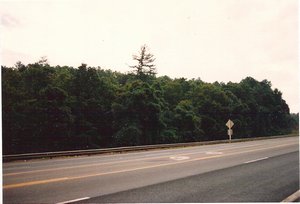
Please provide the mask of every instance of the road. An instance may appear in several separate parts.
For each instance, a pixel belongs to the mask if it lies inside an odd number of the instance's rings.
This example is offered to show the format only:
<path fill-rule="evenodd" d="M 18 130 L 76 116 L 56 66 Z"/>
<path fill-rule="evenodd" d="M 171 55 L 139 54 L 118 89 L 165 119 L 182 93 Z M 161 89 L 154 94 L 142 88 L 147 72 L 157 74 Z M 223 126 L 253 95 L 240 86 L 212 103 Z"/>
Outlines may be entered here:
<path fill-rule="evenodd" d="M 276 202 L 281 201 L 299 189 L 299 137 L 288 137 L 282 138 L 235 143 L 219 144 L 202 146 L 149 151 L 119 154 L 66 158 L 12 162 L 3 164 L 3 197 L 4 203 L 62 203 L 70 201 L 85 203 L 124 202 L 256 202 Z"/>

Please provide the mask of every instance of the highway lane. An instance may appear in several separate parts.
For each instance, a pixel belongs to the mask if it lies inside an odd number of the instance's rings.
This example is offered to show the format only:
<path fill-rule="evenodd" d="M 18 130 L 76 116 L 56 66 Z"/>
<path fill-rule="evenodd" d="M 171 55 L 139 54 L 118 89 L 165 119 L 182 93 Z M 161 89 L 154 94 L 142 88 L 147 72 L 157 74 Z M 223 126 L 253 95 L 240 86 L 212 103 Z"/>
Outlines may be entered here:
<path fill-rule="evenodd" d="M 3 194 L 5 203 L 53 203 L 89 197 L 92 198 L 147 186 L 172 181 L 213 171 L 241 165 L 245 162 L 267 157 L 269 158 L 299 151 L 298 141 L 298 137 L 286 137 L 288 138 L 273 139 L 256 141 L 237 143 L 211 145 L 194 147 L 159 150 L 121 154 L 93 156 L 87 157 L 67 158 L 47 160 L 39 160 L 24 162 L 3 163 Z"/>
<path fill-rule="evenodd" d="M 279 202 L 293 193 L 295 189 L 299 188 L 299 164 L 298 166 L 299 156 L 298 152 L 294 152 L 282 155 L 250 162 L 245 164 L 214 171 L 158 184 L 102 196 L 86 200 L 83 202 L 98 203 L 106 203 L 123 202 L 128 203 L 137 202 L 142 203 L 149 202 L 153 203 L 164 202 L 170 203 L 177 202 L 191 202 L 196 203 L 203 202 L 207 203 L 218 202 Z"/>

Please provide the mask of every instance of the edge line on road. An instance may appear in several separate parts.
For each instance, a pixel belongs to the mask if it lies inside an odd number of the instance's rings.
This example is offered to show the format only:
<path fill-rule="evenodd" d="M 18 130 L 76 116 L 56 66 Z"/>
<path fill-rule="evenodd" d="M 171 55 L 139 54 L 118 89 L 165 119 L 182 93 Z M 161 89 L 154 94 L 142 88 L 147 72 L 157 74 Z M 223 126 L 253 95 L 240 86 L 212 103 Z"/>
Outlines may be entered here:
<path fill-rule="evenodd" d="M 280 202 L 293 202 L 300 198 L 300 190 L 297 191 Z"/>
<path fill-rule="evenodd" d="M 21 187 L 35 185 L 49 183 L 62 181 L 70 179 L 67 177 L 62 177 L 64 178 L 49 179 L 45 180 L 41 180 L 28 182 L 13 184 L 3 186 L 3 189 L 8 189 Z"/>

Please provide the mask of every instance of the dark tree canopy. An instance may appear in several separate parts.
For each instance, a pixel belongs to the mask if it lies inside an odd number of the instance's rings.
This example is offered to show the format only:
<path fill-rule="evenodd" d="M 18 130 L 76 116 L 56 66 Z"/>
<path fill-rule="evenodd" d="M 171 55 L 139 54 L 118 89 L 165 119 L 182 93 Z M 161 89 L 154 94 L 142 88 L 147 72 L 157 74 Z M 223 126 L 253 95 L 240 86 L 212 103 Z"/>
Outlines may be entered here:
<path fill-rule="evenodd" d="M 146 46 L 142 46 L 139 54 L 132 57 L 138 63 L 131 67 L 135 69 L 135 74 L 125 74 L 88 66 L 83 64 L 77 68 L 65 66 L 50 67 L 45 58 L 34 64 L 24 65 L 18 61 L 15 67 L 1 67 L 2 74 L 3 148 L 3 154 L 6 154 L 96 148 L 136 145 L 214 140 L 227 139 L 227 128 L 225 124 L 229 118 L 235 122 L 233 138 L 238 138 L 289 134 L 293 129 L 297 130 L 299 125 L 299 114 L 290 114 L 289 108 L 278 89 L 271 89 L 271 82 L 266 80 L 258 81 L 250 77 L 245 78 L 239 83 L 206 83 L 198 79 L 188 80 L 184 78 L 172 79 L 166 76 L 156 78 L 155 73 L 154 57 L 149 52 Z"/>

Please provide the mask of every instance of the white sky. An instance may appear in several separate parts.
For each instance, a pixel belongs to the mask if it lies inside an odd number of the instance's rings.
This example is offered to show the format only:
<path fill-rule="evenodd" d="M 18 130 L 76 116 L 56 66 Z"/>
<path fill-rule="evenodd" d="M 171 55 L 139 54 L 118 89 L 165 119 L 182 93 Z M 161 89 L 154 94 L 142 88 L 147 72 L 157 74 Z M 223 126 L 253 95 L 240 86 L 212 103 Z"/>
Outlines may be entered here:
<path fill-rule="evenodd" d="M 138 52 L 141 45 L 147 44 L 150 49 L 151 53 L 155 55 L 158 75 L 167 75 L 171 77 L 201 78 L 205 82 L 226 81 L 238 82 L 247 76 L 251 76 L 260 81 L 266 79 L 272 82 L 273 86 L 283 92 L 283 97 L 289 105 L 292 112 L 299 112 L 298 28 L 298 0 L 105 0 L 42 0 L 38 1 L 16 0 L 5 1 L 0 0 L 1 30 L 1 49 L 2 65 L 13 66 L 17 61 L 21 61 L 25 64 L 36 62 L 42 56 L 46 56 L 52 65 L 66 65 L 78 67 L 82 63 L 123 72 L 131 70 L 128 66 L 133 64 L 132 55 Z"/>

